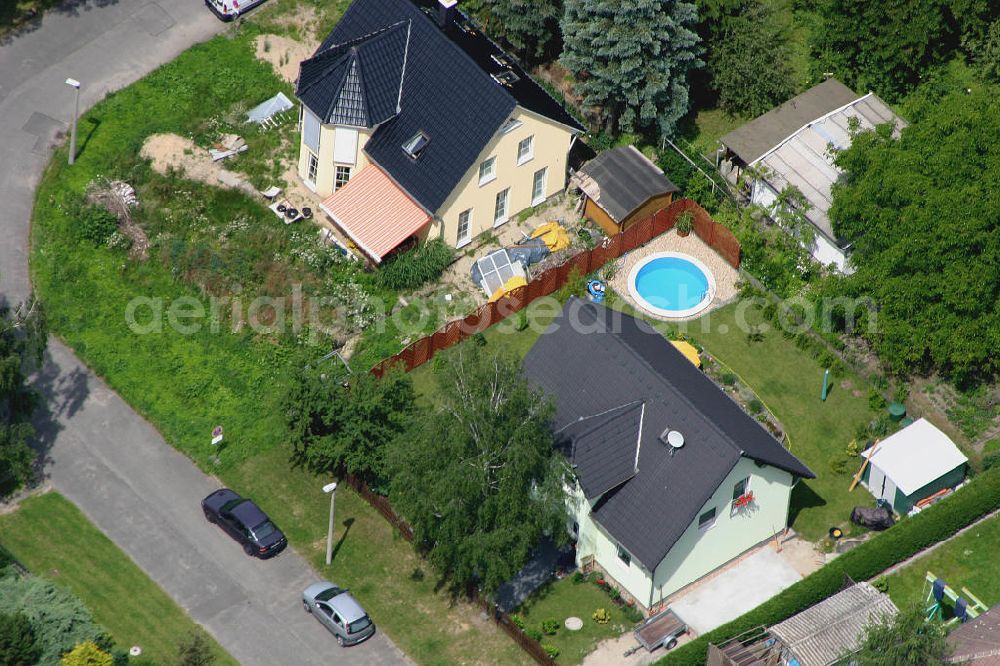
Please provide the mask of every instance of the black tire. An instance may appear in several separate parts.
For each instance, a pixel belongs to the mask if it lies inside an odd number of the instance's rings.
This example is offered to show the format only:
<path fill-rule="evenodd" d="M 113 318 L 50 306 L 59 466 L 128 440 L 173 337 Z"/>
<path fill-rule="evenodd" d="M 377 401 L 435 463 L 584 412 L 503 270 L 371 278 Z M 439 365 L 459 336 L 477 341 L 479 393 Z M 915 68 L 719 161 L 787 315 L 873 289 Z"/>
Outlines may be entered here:
<path fill-rule="evenodd" d="M 249 556 L 255 556 L 255 550 L 253 546 L 248 543 L 244 543 L 243 548 L 244 552 Z"/>
<path fill-rule="evenodd" d="M 343 648 L 345 646 L 343 637 L 339 635 L 336 635 L 335 638 L 338 645 Z"/>
<path fill-rule="evenodd" d="M 310 613 L 311 615 L 311 609 L 308 604 L 304 599 L 302 603 L 303 608 L 306 613 Z"/>
<path fill-rule="evenodd" d="M 670 650 L 677 646 L 678 642 L 676 638 L 671 638 L 670 640 L 666 642 L 664 646 L 666 650 Z"/>

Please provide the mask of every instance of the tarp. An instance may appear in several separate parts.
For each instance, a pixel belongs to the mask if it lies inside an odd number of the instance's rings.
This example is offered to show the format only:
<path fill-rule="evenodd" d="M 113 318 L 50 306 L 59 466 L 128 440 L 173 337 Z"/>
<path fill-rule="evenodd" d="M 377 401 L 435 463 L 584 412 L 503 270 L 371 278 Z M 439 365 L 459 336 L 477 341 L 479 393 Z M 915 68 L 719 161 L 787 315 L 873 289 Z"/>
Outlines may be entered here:
<path fill-rule="evenodd" d="M 274 96 L 250 110 L 247 114 L 249 122 L 260 123 L 278 113 L 292 109 L 294 105 L 283 93 L 279 92 Z"/>
<path fill-rule="evenodd" d="M 550 254 L 550 250 L 544 240 L 537 238 L 528 238 L 514 246 L 506 248 L 512 261 L 520 261 L 522 265 L 527 266 L 531 265 L 540 261 Z"/>
<path fill-rule="evenodd" d="M 556 252 L 569 247 L 570 243 L 569 233 L 557 222 L 552 221 L 539 226 L 531 233 L 531 238 L 539 238 L 545 242 L 551 252 Z"/>
<path fill-rule="evenodd" d="M 489 302 L 493 302 L 500 299 L 505 294 L 517 288 L 528 285 L 526 278 L 522 276 L 516 275 L 507 280 L 504 286 L 496 290 L 489 299 Z"/>

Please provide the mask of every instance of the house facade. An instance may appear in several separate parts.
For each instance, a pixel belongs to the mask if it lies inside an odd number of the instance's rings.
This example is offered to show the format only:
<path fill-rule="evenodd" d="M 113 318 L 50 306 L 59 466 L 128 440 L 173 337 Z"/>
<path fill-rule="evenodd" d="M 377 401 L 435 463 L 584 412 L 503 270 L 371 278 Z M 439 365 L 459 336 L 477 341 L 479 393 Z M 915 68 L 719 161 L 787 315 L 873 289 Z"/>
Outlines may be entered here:
<path fill-rule="evenodd" d="M 849 273 L 850 244 L 836 235 L 828 214 L 832 201 L 831 189 L 842 173 L 833 163 L 835 152 L 850 147 L 855 129 L 869 129 L 891 122 L 895 137 L 907 124 L 873 93 L 860 96 L 832 77 L 720 138 L 723 151 L 720 171 L 732 184 L 743 183 L 749 201 L 768 210 L 774 209 L 784 188 L 795 187 L 803 196 L 808 209 L 800 211 L 813 227 L 813 238 L 806 247 L 815 259 L 825 265 L 834 265 L 838 271 Z"/>
<path fill-rule="evenodd" d="M 539 205 L 566 187 L 568 153 L 583 126 L 457 8 L 455 0 L 355 0 L 313 57 L 301 63 L 296 93 L 303 105 L 298 172 L 305 185 L 325 199 L 321 209 L 370 261 L 378 263 L 411 240 L 438 238 L 457 248 L 502 225 L 526 208 Z M 377 205 L 385 197 L 393 200 L 393 207 Z M 358 175 L 370 173 L 357 184 Z"/>
<path fill-rule="evenodd" d="M 573 472 L 573 483 L 566 489 L 570 529 L 575 539 L 578 565 L 595 564 L 644 610 L 655 609 L 673 594 L 783 531 L 787 525 L 791 492 L 797 480 L 815 475 L 669 342 L 645 322 L 595 304 L 572 299 L 525 358 L 525 372 L 531 382 L 555 399 L 555 437 Z"/>

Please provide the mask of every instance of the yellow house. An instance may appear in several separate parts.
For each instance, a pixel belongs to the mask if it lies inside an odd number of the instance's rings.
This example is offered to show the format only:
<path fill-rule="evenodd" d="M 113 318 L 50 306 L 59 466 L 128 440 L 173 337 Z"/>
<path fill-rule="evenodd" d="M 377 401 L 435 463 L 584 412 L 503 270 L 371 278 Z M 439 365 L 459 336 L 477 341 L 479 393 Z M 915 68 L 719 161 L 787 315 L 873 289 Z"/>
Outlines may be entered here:
<path fill-rule="evenodd" d="M 313 57 L 301 63 L 297 94 L 302 103 L 299 174 L 308 187 L 324 198 L 322 209 L 372 263 L 379 263 L 394 252 L 424 238 L 439 238 L 459 248 L 478 235 L 503 225 L 512 217 L 562 191 L 566 185 L 568 152 L 583 126 L 457 8 L 456 0 L 355 0 Z"/>

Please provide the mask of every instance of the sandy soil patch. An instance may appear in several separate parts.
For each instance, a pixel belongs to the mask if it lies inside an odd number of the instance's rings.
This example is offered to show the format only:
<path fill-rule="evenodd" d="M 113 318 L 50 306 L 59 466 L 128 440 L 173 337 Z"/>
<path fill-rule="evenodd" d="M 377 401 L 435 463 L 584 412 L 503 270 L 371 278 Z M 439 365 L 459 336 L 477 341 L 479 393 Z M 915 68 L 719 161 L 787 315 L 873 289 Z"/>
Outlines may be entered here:
<path fill-rule="evenodd" d="M 252 196 L 258 196 L 257 190 L 239 175 L 223 168 L 220 162 L 214 162 L 207 150 L 198 147 L 190 139 L 174 134 L 154 134 L 147 138 L 141 150 L 141 156 L 151 160 L 153 169 L 163 175 L 172 169 L 182 171 L 188 178 L 216 187 L 224 187 L 241 190 Z"/>
<path fill-rule="evenodd" d="M 680 237 L 675 230 L 671 230 L 654 239 L 649 243 L 625 255 L 618 260 L 619 267 L 614 279 L 610 283 L 612 288 L 624 299 L 643 313 L 651 317 L 658 318 L 642 309 L 629 293 L 628 284 L 628 276 L 633 267 L 651 254 L 669 251 L 687 254 L 702 262 L 713 274 L 716 284 L 715 298 L 709 306 L 695 316 L 700 317 L 714 309 L 733 300 L 737 295 L 738 271 L 730 266 L 723 258 L 692 233 L 685 237 Z"/>
<path fill-rule="evenodd" d="M 284 80 L 291 83 L 297 80 L 300 62 L 311 57 L 317 44 L 303 42 L 287 37 L 270 34 L 265 34 L 255 38 L 254 43 L 256 57 L 271 64 L 277 74 Z"/>
<path fill-rule="evenodd" d="M 282 14 L 273 19 L 273 23 L 278 26 L 284 28 L 292 28 L 310 36 L 314 35 L 318 27 L 319 21 L 319 17 L 315 8 L 304 3 L 298 3 L 296 10 Z"/>

